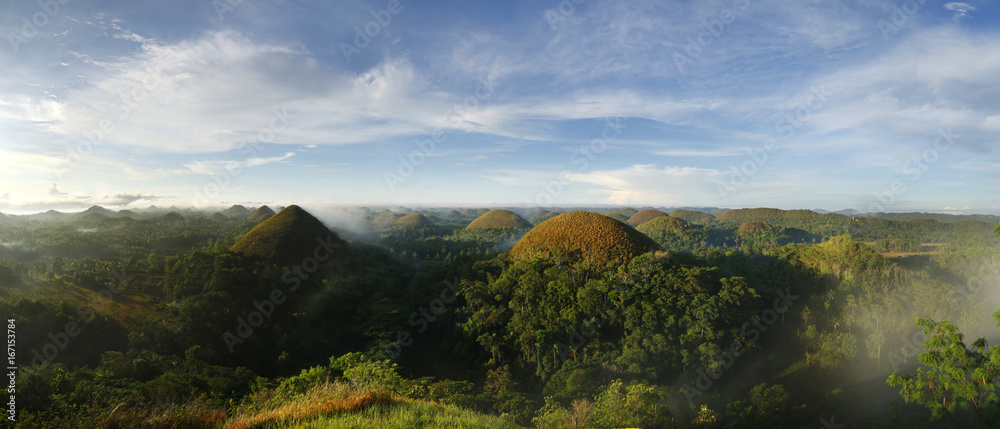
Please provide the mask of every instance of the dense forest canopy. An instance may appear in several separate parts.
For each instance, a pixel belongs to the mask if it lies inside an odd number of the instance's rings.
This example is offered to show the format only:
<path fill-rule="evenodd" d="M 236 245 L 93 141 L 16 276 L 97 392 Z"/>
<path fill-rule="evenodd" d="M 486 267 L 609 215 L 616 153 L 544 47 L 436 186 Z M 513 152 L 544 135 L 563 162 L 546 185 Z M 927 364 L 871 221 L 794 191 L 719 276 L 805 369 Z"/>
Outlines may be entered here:
<path fill-rule="evenodd" d="M 994 234 L 996 219 L 903 214 L 856 216 L 800 210 L 578 209 L 345 209 L 331 215 L 292 205 L 282 209 L 236 206 L 222 210 L 140 209 L 115 212 L 97 206 L 82 212 L 0 217 L 0 313 L 16 324 L 18 420 L 27 427 L 254 427 L 338 416 L 372 407 L 393 407 L 400 412 L 440 412 L 498 427 L 822 427 L 824 421 L 859 427 L 912 427 L 940 414 L 940 426 L 997 422 L 997 401 L 974 402 L 972 408 L 934 408 L 934 399 L 951 393 L 927 390 L 924 368 L 985 367 L 999 332 L 992 315 L 1000 306 L 1000 241 Z M 944 353 L 964 335 L 985 338 L 963 353 Z M 976 392 L 996 394 L 992 384 L 979 382 Z M 636 228 L 623 222 L 644 213 Z"/>

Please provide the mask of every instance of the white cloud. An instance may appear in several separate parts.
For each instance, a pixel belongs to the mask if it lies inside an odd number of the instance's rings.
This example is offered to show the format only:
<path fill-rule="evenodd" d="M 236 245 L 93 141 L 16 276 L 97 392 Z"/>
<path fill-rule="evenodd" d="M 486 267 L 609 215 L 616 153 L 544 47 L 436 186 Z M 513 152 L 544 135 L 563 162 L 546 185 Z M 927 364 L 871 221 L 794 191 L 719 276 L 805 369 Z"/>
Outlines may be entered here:
<path fill-rule="evenodd" d="M 546 183 L 557 180 L 556 173 L 548 171 L 526 170 L 488 170 L 469 175 L 488 179 L 505 185 L 514 186 L 538 187 Z"/>
<path fill-rule="evenodd" d="M 310 173 L 333 173 L 346 172 L 353 171 L 350 169 L 328 169 L 326 170 L 309 170 Z"/>
<path fill-rule="evenodd" d="M 990 130 L 1000 130 L 1000 115 L 993 115 L 987 117 L 983 122 L 983 127 Z"/>
<path fill-rule="evenodd" d="M 464 158 L 460 158 L 459 161 L 461 161 L 455 164 L 457 165 L 465 165 L 476 161 L 488 159 L 488 156 L 484 155 L 475 155 L 475 156 Z"/>
<path fill-rule="evenodd" d="M 283 161 L 294 156 L 296 152 L 288 152 L 281 156 L 261 158 L 255 157 L 248 158 L 242 161 L 232 160 L 217 160 L 195 161 L 183 164 L 184 168 L 166 169 L 150 169 L 131 166 L 125 166 L 124 169 L 132 179 L 149 179 L 180 176 L 197 175 L 211 175 L 226 172 L 233 174 L 246 168 L 260 166 Z"/>
<path fill-rule="evenodd" d="M 52 186 L 48 191 L 48 195 L 51 196 L 63 196 L 67 195 L 67 193 L 59 191 L 56 184 L 52 184 Z"/>
<path fill-rule="evenodd" d="M 185 207 L 191 201 L 168 195 L 155 195 L 139 193 L 111 193 L 99 194 L 78 192 L 68 193 L 58 191 L 54 193 L 42 196 L 37 190 L 25 189 L 24 191 L 15 193 L 8 193 L 0 205 L 4 212 L 25 214 L 36 213 L 52 209 L 67 212 L 80 211 L 95 205 L 114 210 L 144 208 L 153 205 L 164 207 L 174 205 Z"/>
<path fill-rule="evenodd" d="M 4 100 L 0 100 L 0 119 L 11 119 L 21 121 L 47 123 L 51 124 L 51 129 L 58 129 L 57 124 L 61 122 L 64 118 L 64 105 L 58 101 L 32 96 L 22 96 L 14 100 L 8 99 Z"/>
<path fill-rule="evenodd" d="M 12 150 L 7 150 L 0 147 L 0 171 L 16 171 L 22 175 L 29 172 L 37 177 L 52 177 L 55 170 L 52 168 L 61 161 L 58 157 L 43 154 Z"/>
<path fill-rule="evenodd" d="M 604 39 L 597 40 L 591 20 L 611 20 L 605 34 L 630 45 L 613 49 L 619 54 L 653 51 L 666 30 L 681 40 L 685 32 L 663 25 L 662 19 L 645 18 L 641 11 L 597 3 L 579 26 L 556 33 L 548 44 L 537 47 L 546 54 L 526 62 L 521 47 L 508 41 L 480 35 L 457 44 L 452 53 L 475 52 L 499 55 L 453 56 L 443 68 L 462 75 L 451 77 L 469 81 L 468 89 L 430 83 L 407 59 L 387 57 L 383 62 L 357 75 L 323 67 L 305 47 L 289 43 L 258 43 L 235 31 L 211 32 L 198 39 L 166 44 L 137 35 L 127 37 L 141 44 L 139 52 L 112 62 L 94 62 L 108 72 L 97 75 L 93 85 L 71 93 L 65 102 L 69 134 L 95 128 L 102 117 L 120 117 L 127 111 L 127 118 L 115 121 L 116 130 L 107 137 L 113 142 L 178 152 L 216 152 L 231 149 L 269 126 L 274 106 L 287 106 L 291 123 L 273 135 L 273 143 L 311 145 L 368 142 L 397 136 L 426 134 L 435 128 L 492 134 L 531 140 L 549 140 L 556 137 L 542 122 L 619 116 L 649 119 L 674 125 L 689 125 L 704 129 L 716 128 L 724 118 L 711 117 L 757 110 L 761 98 L 739 101 L 721 97 L 678 97 L 627 85 L 589 84 L 585 90 L 533 92 L 530 83 L 555 78 L 569 82 L 591 82 L 604 76 L 648 76 L 652 69 L 671 68 L 671 64 L 651 65 L 652 55 L 606 65 L 578 57 L 579 46 L 592 46 L 600 52 L 610 49 Z M 455 104 L 476 93 L 476 79 L 484 75 L 495 77 L 502 92 L 514 87 L 526 92 L 514 97 L 495 96 L 462 115 L 460 122 L 442 117 Z M 151 80 L 158 83 L 136 107 L 126 110 L 115 100 Z M 696 7 L 698 16 L 718 15 L 717 7 Z M 820 46 L 841 46 L 854 41 L 814 41 Z M 848 28 L 836 28 L 837 35 L 859 33 Z M 810 16 L 810 8 L 799 8 L 796 16 Z M 800 21 L 794 32 L 814 27 Z M 784 99 L 768 105 L 781 106 L 790 100 Z M 722 50 L 718 55 L 732 55 L 735 50 Z M 645 35 L 639 43 L 632 31 Z M 119 28 L 119 35 L 135 34 Z M 940 113 L 933 108 L 924 115 Z M 734 33 L 732 43 L 741 43 Z M 149 77 L 151 69 L 159 79 Z M 566 38 L 585 35 L 585 39 Z"/>
<path fill-rule="evenodd" d="M 63 103 L 68 130 L 71 135 L 98 127 L 102 119 L 111 119 L 116 129 L 107 136 L 109 142 L 172 152 L 217 152 L 231 149 L 243 142 L 263 136 L 269 143 L 313 145 L 366 142 L 387 137 L 428 132 L 435 124 L 434 113 L 443 114 L 453 104 L 448 93 L 423 91 L 428 87 L 406 59 L 390 59 L 358 75 L 324 68 L 305 48 L 295 45 L 257 43 L 234 31 L 207 33 L 203 38 L 166 45 L 145 38 L 138 52 L 114 62 L 92 62 L 105 70 L 95 76 L 92 84 L 71 92 Z M 274 108 L 284 109 L 287 113 L 275 127 Z"/>
<path fill-rule="evenodd" d="M 746 149 L 742 148 L 717 148 L 713 149 L 674 149 L 670 150 L 654 151 L 653 154 L 662 156 L 681 157 L 725 157 L 742 155 L 746 153 Z"/>
<path fill-rule="evenodd" d="M 968 15 L 970 11 L 974 11 L 977 9 L 975 7 L 967 3 L 961 2 L 950 2 L 943 5 L 944 9 L 954 12 L 953 16 L 953 20 L 958 21 L 964 18 Z"/>
<path fill-rule="evenodd" d="M 623 169 L 570 174 L 569 178 L 576 182 L 592 184 L 601 187 L 593 193 L 604 196 L 605 203 L 617 204 L 669 205 L 674 204 L 705 205 L 718 203 L 717 187 L 723 177 L 719 170 L 690 167 L 676 167 L 670 166 L 658 168 L 654 165 L 637 164 Z"/>
<path fill-rule="evenodd" d="M 276 162 L 282 161 L 296 155 L 295 152 L 289 152 L 281 156 L 265 158 L 255 157 L 242 161 L 225 160 L 211 161 L 197 161 L 183 165 L 195 174 L 209 175 L 223 172 L 224 171 L 234 171 L 249 167 L 261 166 Z"/>
<path fill-rule="evenodd" d="M 847 132 L 876 136 L 879 131 L 888 137 L 874 142 L 877 146 L 910 142 L 910 137 L 934 134 L 939 126 L 948 126 L 963 129 L 992 124 L 989 119 L 984 125 L 983 116 L 1000 108 L 1000 104 L 989 101 L 1000 97 L 1000 88 L 993 83 L 1000 68 L 1000 39 L 972 35 L 949 27 L 915 33 L 902 41 L 885 54 L 868 61 L 844 67 L 827 74 L 814 77 L 812 82 L 825 85 L 831 101 L 809 122 L 822 133 Z"/>

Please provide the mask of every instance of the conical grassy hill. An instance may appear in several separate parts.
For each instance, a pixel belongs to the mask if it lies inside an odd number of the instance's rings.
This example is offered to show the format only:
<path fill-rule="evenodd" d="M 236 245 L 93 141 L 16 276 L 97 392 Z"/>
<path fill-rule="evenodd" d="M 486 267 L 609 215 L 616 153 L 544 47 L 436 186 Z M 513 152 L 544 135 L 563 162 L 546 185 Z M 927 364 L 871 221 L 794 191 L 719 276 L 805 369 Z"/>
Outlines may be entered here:
<path fill-rule="evenodd" d="M 298 264 L 309 257 L 313 257 L 318 246 L 324 245 L 332 248 L 335 257 L 347 252 L 347 243 L 335 233 L 329 230 L 325 225 L 312 215 L 296 205 L 292 205 L 260 223 L 243 236 L 231 247 L 231 251 L 250 257 L 258 258 L 265 263 L 279 265 L 289 265 Z M 322 253 L 329 252 L 324 249 Z"/>
<path fill-rule="evenodd" d="M 157 221 L 161 223 L 171 223 L 182 222 L 186 219 L 181 214 L 173 211 L 167 213 L 156 218 Z"/>
<path fill-rule="evenodd" d="M 660 230 L 663 230 L 675 232 L 680 232 L 690 227 L 690 223 L 684 220 L 674 217 L 666 216 L 656 218 L 648 222 L 646 222 L 636 228 L 640 232 Z"/>
<path fill-rule="evenodd" d="M 221 213 L 231 218 L 244 218 L 252 212 L 244 206 L 240 205 L 234 205 L 229 208 L 221 211 Z"/>
<path fill-rule="evenodd" d="M 380 214 L 372 220 L 372 224 L 377 227 L 383 228 L 394 224 L 400 217 L 387 209 Z"/>
<path fill-rule="evenodd" d="M 536 256 L 548 256 L 560 248 L 569 254 L 571 259 L 590 260 L 602 263 L 607 262 L 624 262 L 638 255 L 654 250 L 661 250 L 660 246 L 650 238 L 640 233 L 633 228 L 621 222 L 600 214 L 580 211 L 563 214 L 539 224 L 518 241 L 510 250 L 510 258 L 521 260 L 531 259 Z"/>
<path fill-rule="evenodd" d="M 246 218 L 252 220 L 262 220 L 274 215 L 276 214 L 271 208 L 265 205 L 257 209 Z"/>
<path fill-rule="evenodd" d="M 635 215 L 638 211 L 638 210 L 631 208 L 626 207 L 612 210 L 606 213 L 604 215 L 620 221 L 627 223 L 629 218 Z"/>
<path fill-rule="evenodd" d="M 658 210 L 643 210 L 638 212 L 632 216 L 628 219 L 627 223 L 631 225 L 640 225 L 644 223 L 660 217 L 669 216 L 666 213 Z"/>
<path fill-rule="evenodd" d="M 531 228 L 533 225 L 522 217 L 508 210 L 498 209 L 486 212 L 471 222 L 465 229 L 501 228 Z"/>
<path fill-rule="evenodd" d="M 413 213 L 401 217 L 397 219 L 393 224 L 397 226 L 408 227 L 419 227 L 432 226 L 435 224 L 430 219 L 423 215 L 418 213 Z"/>
<path fill-rule="evenodd" d="M 466 216 L 464 215 L 458 211 L 453 209 L 448 212 L 443 216 L 445 219 L 454 220 L 460 220 L 462 219 Z"/>
<path fill-rule="evenodd" d="M 699 211 L 686 210 L 682 209 L 678 209 L 670 212 L 671 217 L 679 218 L 689 222 L 704 225 L 709 225 L 714 221 L 715 217 L 711 214 Z"/>

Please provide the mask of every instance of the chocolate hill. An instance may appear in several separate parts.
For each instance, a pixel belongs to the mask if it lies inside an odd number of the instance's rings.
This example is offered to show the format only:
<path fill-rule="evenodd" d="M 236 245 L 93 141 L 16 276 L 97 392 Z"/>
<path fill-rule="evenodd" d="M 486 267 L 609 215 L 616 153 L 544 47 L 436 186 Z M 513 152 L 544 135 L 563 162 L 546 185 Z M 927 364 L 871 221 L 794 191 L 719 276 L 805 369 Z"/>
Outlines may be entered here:
<path fill-rule="evenodd" d="M 156 221 L 162 223 L 171 223 L 182 222 L 186 219 L 181 214 L 174 211 L 171 211 L 160 216 L 156 218 Z"/>
<path fill-rule="evenodd" d="M 635 215 L 638 211 L 632 208 L 619 208 L 605 213 L 605 215 L 619 221 L 627 223 L 629 218 Z"/>
<path fill-rule="evenodd" d="M 454 220 L 460 220 L 462 219 L 466 216 L 456 210 L 453 209 L 448 212 L 443 216 L 445 219 Z"/>
<path fill-rule="evenodd" d="M 111 210 L 102 207 L 95 204 L 86 210 L 79 213 L 80 218 L 81 217 L 94 213 L 107 217 L 115 216 L 117 213 Z"/>
<path fill-rule="evenodd" d="M 247 219 L 252 220 L 262 220 L 274 215 L 276 213 L 266 205 L 257 208 L 252 214 L 248 215 Z"/>
<path fill-rule="evenodd" d="M 300 264 L 307 258 L 313 257 L 318 246 L 330 248 L 322 250 L 320 254 L 333 253 L 335 258 L 348 251 L 347 243 L 311 214 L 296 205 L 290 205 L 285 209 L 261 222 L 242 237 L 231 247 L 232 251 L 248 257 L 258 258 L 265 263 L 286 266 Z"/>
<path fill-rule="evenodd" d="M 395 226 L 410 227 L 418 227 L 433 226 L 434 224 L 431 220 L 422 214 L 417 213 L 413 213 L 401 217 L 397 219 L 394 223 Z"/>
<path fill-rule="evenodd" d="M 536 256 L 547 257 L 561 247 L 573 260 L 592 260 L 600 263 L 609 262 L 624 262 L 634 257 L 652 250 L 661 250 L 660 246 L 651 239 L 626 224 L 603 215 L 595 213 L 578 211 L 559 215 L 538 225 L 522 237 L 510 250 L 510 257 L 519 260 L 531 259 Z"/>
<path fill-rule="evenodd" d="M 234 205 L 229 208 L 221 211 L 221 213 L 231 218 L 245 218 L 252 212 L 244 206 L 240 205 Z"/>
<path fill-rule="evenodd" d="M 677 232 L 683 231 L 691 226 L 689 222 L 675 217 L 666 216 L 664 217 L 659 217 L 643 224 L 636 228 L 638 231 L 643 232 L 646 230 L 654 231 L 655 230 L 667 230 Z"/>
<path fill-rule="evenodd" d="M 373 225 L 377 227 L 388 227 L 396 222 L 400 216 L 397 215 L 387 209 L 380 214 L 372 221 Z"/>
<path fill-rule="evenodd" d="M 686 210 L 682 209 L 678 209 L 671 212 L 669 216 L 682 219 L 688 222 L 704 225 L 708 225 L 712 223 L 715 218 L 712 214 L 699 211 Z"/>
<path fill-rule="evenodd" d="M 465 209 L 460 212 L 462 214 L 466 216 L 472 217 L 476 217 L 481 216 L 486 213 L 490 211 L 489 209 L 482 208 L 480 209 Z"/>
<path fill-rule="evenodd" d="M 666 213 L 658 210 L 643 210 L 638 212 L 628 219 L 627 223 L 631 225 L 639 225 L 657 218 L 662 217 L 669 216 Z"/>
<path fill-rule="evenodd" d="M 359 207 L 359 208 L 352 210 L 353 215 L 359 219 L 365 222 L 370 222 L 378 215 L 374 211 L 367 207 Z"/>
<path fill-rule="evenodd" d="M 495 210 L 491 210 L 478 217 L 469 224 L 465 229 L 500 228 L 531 228 L 532 224 L 520 216 L 508 210 L 499 209 Z"/>

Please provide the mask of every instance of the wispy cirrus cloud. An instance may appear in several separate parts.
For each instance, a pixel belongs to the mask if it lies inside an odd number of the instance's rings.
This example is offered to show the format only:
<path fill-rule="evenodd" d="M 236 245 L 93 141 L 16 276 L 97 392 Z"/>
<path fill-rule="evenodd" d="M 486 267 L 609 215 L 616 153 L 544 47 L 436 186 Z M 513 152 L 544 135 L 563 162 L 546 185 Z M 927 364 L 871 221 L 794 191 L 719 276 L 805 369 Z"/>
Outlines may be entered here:
<path fill-rule="evenodd" d="M 252 157 L 241 161 L 231 160 L 214 160 L 194 161 L 184 164 L 184 168 L 174 169 L 152 169 L 129 166 L 125 168 L 131 177 L 136 179 L 196 175 L 213 175 L 227 172 L 231 173 L 241 171 L 246 168 L 261 166 L 283 161 L 295 156 L 296 152 L 288 152 L 281 156 L 269 157 Z"/>
<path fill-rule="evenodd" d="M 240 161 L 225 160 L 207 161 L 196 161 L 185 165 L 192 173 L 205 175 L 216 174 L 225 171 L 232 171 L 239 170 L 244 168 L 260 166 L 282 161 L 295 156 L 296 152 L 288 152 L 281 156 L 263 158 L 259 157 L 255 157 Z"/>
<path fill-rule="evenodd" d="M 463 158 L 460 158 L 458 163 L 455 164 L 458 165 L 464 165 L 472 163 L 478 161 L 482 160 L 489 159 L 489 157 L 485 155 L 475 155 L 475 156 Z"/>
<path fill-rule="evenodd" d="M 339 173 L 353 171 L 350 169 L 330 169 L 320 170 L 312 169 L 314 170 L 309 170 L 310 173 Z"/>
<path fill-rule="evenodd" d="M 742 148 L 717 148 L 715 149 L 674 149 L 653 151 L 652 153 L 656 155 L 672 157 L 724 157 L 739 156 L 746 153 L 746 149 Z"/>

